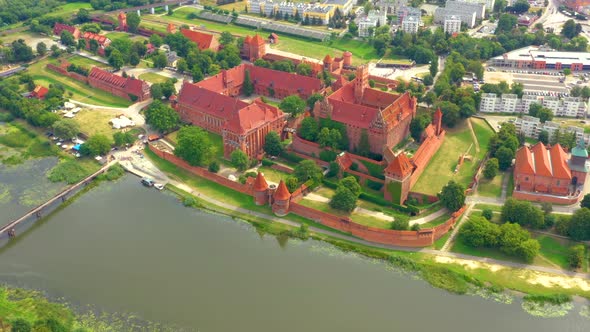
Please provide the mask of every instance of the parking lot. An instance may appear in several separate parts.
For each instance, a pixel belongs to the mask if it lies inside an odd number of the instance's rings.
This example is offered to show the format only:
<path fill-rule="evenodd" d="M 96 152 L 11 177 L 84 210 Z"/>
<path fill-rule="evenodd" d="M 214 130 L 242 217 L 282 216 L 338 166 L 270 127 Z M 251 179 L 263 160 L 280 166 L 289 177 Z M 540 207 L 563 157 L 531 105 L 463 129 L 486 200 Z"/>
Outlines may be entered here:
<path fill-rule="evenodd" d="M 569 92 L 572 78 L 571 77 L 566 80 L 563 75 L 557 71 L 509 70 L 504 69 L 504 70 L 497 69 L 494 71 L 487 70 L 484 74 L 484 78 L 487 83 L 497 83 L 504 81 L 511 85 L 513 83 L 520 83 L 524 85 L 524 90 L 526 94 L 540 95 L 569 96 Z"/>

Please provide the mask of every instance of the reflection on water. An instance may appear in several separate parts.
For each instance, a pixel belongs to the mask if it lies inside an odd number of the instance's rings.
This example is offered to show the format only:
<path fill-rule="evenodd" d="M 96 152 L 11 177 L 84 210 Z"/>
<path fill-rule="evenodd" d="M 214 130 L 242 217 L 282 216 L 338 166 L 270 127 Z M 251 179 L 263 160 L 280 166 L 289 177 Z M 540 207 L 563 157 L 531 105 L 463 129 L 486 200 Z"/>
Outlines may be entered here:
<path fill-rule="evenodd" d="M 184 207 L 171 195 L 141 186 L 137 178 L 128 176 L 115 183 L 105 183 L 87 193 L 66 208 L 57 212 L 16 241 L 0 250 L 0 281 L 46 291 L 50 296 L 63 297 L 81 308 L 90 303 L 96 309 L 136 318 L 201 331 L 428 331 L 588 331 L 590 320 L 581 315 L 579 305 L 562 318 L 538 318 L 524 311 L 518 298 L 509 305 L 510 297 L 485 299 L 481 296 L 459 296 L 437 289 L 380 261 L 346 253 L 322 242 L 293 240 L 260 234 L 246 223 Z"/>

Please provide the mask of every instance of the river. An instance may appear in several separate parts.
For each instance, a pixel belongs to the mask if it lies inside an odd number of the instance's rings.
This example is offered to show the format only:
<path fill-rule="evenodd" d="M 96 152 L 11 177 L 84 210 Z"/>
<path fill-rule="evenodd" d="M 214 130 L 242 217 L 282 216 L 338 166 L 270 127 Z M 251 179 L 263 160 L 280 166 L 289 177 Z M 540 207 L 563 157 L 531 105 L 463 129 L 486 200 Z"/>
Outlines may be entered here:
<path fill-rule="evenodd" d="M 52 297 L 65 299 L 80 308 L 89 304 L 100 310 L 128 315 L 192 331 L 253 331 L 440 331 L 590 331 L 590 319 L 579 315 L 579 304 L 565 316 L 558 318 L 539 318 L 524 312 L 517 298 L 511 305 L 476 296 L 458 296 L 432 287 L 423 281 L 396 271 L 384 263 L 341 252 L 329 245 L 314 241 L 290 241 L 282 246 L 274 236 L 262 236 L 246 223 L 184 207 L 170 194 L 141 186 L 137 178 L 127 176 L 114 183 L 104 183 L 81 196 L 70 205 L 58 211 L 0 250 L 0 281 L 16 286 L 42 290 Z"/>

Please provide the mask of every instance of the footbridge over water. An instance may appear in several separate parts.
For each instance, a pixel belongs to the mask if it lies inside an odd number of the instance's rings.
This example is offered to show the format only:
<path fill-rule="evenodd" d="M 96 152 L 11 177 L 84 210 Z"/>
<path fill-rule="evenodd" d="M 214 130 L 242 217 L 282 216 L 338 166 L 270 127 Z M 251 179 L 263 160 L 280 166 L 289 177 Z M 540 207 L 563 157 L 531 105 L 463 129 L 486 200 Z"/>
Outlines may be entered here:
<path fill-rule="evenodd" d="M 79 182 L 65 189 L 54 196 L 44 203 L 34 208 L 19 218 L 12 221 L 0 228 L 0 239 L 6 236 L 11 237 L 16 236 L 16 228 L 21 224 L 33 217 L 35 217 L 37 220 L 41 218 L 43 212 L 57 202 L 62 203 L 66 200 L 68 195 L 76 191 L 82 187 L 85 186 L 93 180 L 99 175 L 107 171 L 109 167 L 116 163 L 115 161 L 111 161 L 100 168 L 99 170 L 85 178 Z"/>

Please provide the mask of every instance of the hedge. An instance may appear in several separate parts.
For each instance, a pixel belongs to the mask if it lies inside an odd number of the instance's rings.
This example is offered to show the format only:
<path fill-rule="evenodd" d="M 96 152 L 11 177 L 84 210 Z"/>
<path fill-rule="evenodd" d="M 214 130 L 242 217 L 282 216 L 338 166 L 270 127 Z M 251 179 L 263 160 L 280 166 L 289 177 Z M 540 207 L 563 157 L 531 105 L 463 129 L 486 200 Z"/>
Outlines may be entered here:
<path fill-rule="evenodd" d="M 382 189 L 383 185 L 382 183 L 370 180 L 371 179 L 367 179 L 366 181 L 366 185 L 371 189 L 378 191 L 379 191 Z"/>
<path fill-rule="evenodd" d="M 261 164 L 262 162 L 262 166 L 266 166 L 269 167 L 275 164 L 276 163 L 266 158 L 263 158 Z"/>
<path fill-rule="evenodd" d="M 415 214 L 419 214 L 419 210 L 417 207 L 410 205 L 403 206 L 398 204 L 393 203 L 388 201 L 383 198 L 363 192 L 359 196 L 359 198 L 382 206 L 391 207 L 403 212 Z"/>
<path fill-rule="evenodd" d="M 336 160 L 337 154 L 337 153 L 331 150 L 322 150 L 319 155 L 319 159 L 323 161 L 330 162 Z"/>
<path fill-rule="evenodd" d="M 333 189 L 337 189 L 338 184 L 337 183 L 324 178 L 322 181 L 322 184 L 329 188 Z"/>
<path fill-rule="evenodd" d="M 384 170 L 384 166 L 374 164 L 364 160 L 360 161 L 364 164 L 368 171 L 369 175 L 374 176 L 372 177 L 378 178 L 384 180 L 385 178 L 384 173 L 383 175 Z"/>
<path fill-rule="evenodd" d="M 305 159 L 303 158 L 302 158 L 293 153 L 284 151 L 281 153 L 281 157 L 289 161 L 297 163 Z"/>

